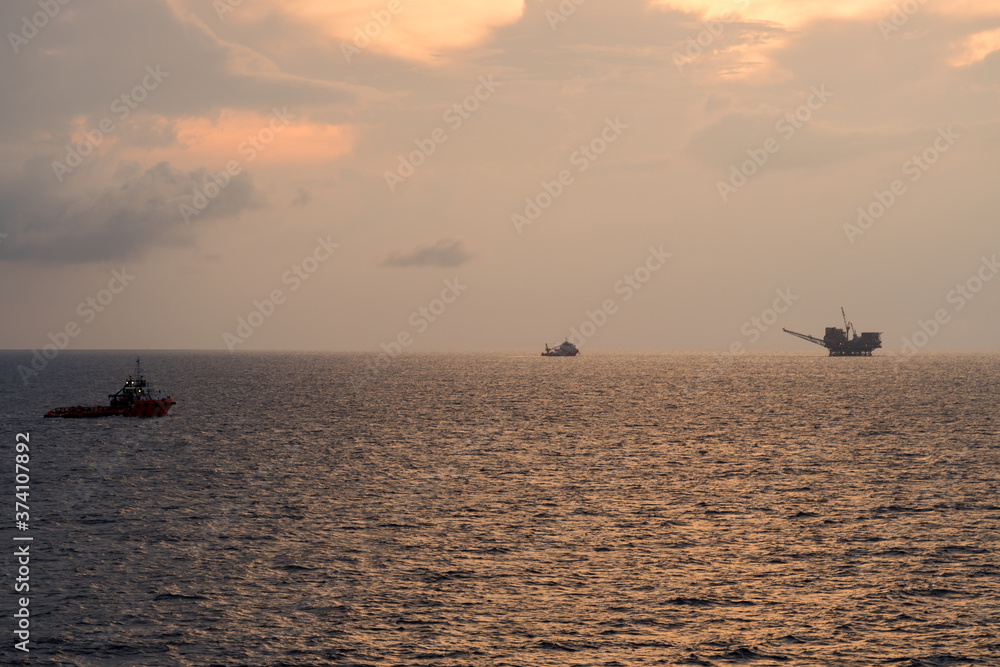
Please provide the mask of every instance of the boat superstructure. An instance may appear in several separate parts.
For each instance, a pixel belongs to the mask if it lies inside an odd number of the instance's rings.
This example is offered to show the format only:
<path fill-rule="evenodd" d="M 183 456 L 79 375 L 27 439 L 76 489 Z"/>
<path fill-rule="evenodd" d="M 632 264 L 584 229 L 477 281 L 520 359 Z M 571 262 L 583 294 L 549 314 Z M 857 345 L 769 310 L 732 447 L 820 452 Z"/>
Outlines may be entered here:
<path fill-rule="evenodd" d="M 129 376 L 124 385 L 118 392 L 108 395 L 109 405 L 104 406 L 100 405 L 61 407 L 49 411 L 44 417 L 79 418 L 92 418 L 110 416 L 141 417 L 160 417 L 166 415 L 175 402 L 170 396 L 163 397 L 162 393 L 151 388 L 144 377 L 140 359 L 137 358 L 134 376 Z"/>
<path fill-rule="evenodd" d="M 565 341 L 557 347 L 551 349 L 546 343 L 545 350 L 540 356 L 551 356 L 556 357 L 575 356 L 579 354 L 579 351 L 575 345 L 567 340 Z"/>

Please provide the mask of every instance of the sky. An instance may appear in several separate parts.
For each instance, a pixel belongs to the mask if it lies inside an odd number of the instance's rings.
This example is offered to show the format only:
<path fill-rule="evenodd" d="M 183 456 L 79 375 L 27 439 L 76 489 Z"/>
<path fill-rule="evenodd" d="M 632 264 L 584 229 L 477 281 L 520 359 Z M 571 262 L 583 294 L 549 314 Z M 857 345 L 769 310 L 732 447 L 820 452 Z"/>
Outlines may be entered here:
<path fill-rule="evenodd" d="M 841 306 L 860 331 L 882 331 L 885 351 L 997 349 L 1000 318 L 997 213 L 1000 208 L 1000 4 L 967 0 L 846 0 L 842 2 L 759 0 L 443 0 L 431 3 L 402 0 L 146 0 L 11 0 L 0 7 L 0 120 L 0 348 L 279 350 L 539 350 L 570 337 L 586 350 L 824 351 L 781 332 L 782 327 L 822 337 L 825 326 L 842 326 Z"/>

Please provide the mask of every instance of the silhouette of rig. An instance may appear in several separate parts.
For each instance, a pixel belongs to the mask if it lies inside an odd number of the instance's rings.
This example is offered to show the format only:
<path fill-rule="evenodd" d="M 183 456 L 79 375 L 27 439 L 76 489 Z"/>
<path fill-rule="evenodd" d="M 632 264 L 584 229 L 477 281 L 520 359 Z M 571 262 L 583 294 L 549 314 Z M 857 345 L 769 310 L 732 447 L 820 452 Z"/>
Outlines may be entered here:
<path fill-rule="evenodd" d="M 844 318 L 845 328 L 827 327 L 823 339 L 782 328 L 787 333 L 827 348 L 830 356 L 871 356 L 873 350 L 881 348 L 881 332 L 863 332 L 859 334 L 852 324 L 847 320 L 846 315 L 842 306 L 841 310 Z"/>

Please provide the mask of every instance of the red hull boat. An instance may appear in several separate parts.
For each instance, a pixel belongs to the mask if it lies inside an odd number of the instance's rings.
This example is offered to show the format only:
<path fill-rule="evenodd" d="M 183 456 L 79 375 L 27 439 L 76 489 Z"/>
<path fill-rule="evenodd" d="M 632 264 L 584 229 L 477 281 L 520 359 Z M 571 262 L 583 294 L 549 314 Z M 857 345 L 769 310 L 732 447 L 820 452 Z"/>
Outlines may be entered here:
<path fill-rule="evenodd" d="M 152 390 L 144 379 L 139 359 L 137 358 L 135 380 L 130 376 L 121 390 L 108 396 L 110 404 L 106 406 L 99 405 L 63 407 L 52 409 L 44 416 L 48 418 L 92 418 L 112 416 L 137 417 L 161 417 L 166 415 L 175 402 L 171 397 L 161 397 L 159 392 Z"/>

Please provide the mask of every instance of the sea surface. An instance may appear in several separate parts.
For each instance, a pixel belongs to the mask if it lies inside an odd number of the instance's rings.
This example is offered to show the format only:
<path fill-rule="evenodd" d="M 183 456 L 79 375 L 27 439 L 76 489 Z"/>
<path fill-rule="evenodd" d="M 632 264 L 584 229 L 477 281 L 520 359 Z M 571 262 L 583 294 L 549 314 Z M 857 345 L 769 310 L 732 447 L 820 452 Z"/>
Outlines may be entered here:
<path fill-rule="evenodd" d="M 744 355 L 584 353 L 576 358 L 543 358 L 534 353 L 408 353 L 374 372 L 374 354 L 143 352 L 147 378 L 178 401 L 165 419 L 42 419 L 50 407 L 100 402 L 131 373 L 135 352 L 64 352 L 25 385 L 15 367 L 30 363 L 30 353 L 0 352 L 0 457 L 8 457 L 0 489 L 6 495 L 0 663 L 45 665 L 521 665 L 823 665 L 1000 665 L 1000 406 L 1000 355 L 970 353 L 831 358 L 822 353 Z M 14 536 L 30 536 L 30 654 L 14 650 L 17 605 Z M 30 522 L 28 531 L 14 530 L 14 436 L 30 432 Z"/>

